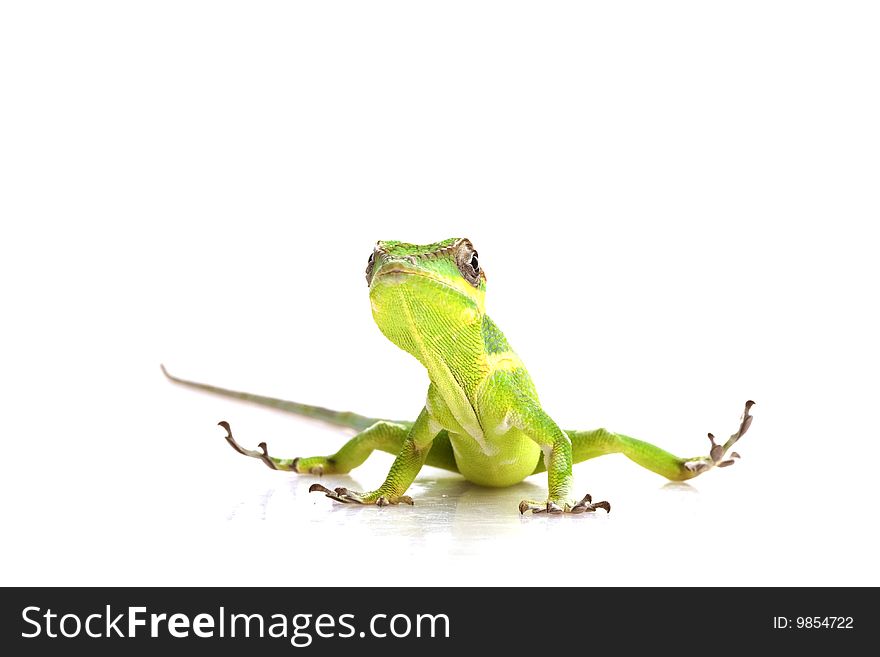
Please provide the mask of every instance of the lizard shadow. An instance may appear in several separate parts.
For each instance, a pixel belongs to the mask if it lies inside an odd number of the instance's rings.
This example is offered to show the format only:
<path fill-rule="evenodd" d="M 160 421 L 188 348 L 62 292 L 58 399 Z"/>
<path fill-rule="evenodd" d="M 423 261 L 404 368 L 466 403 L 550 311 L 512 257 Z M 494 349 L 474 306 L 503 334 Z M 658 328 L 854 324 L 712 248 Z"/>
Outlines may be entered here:
<path fill-rule="evenodd" d="M 686 482 L 669 481 L 662 485 L 660 490 L 672 493 L 676 493 L 699 494 L 699 490 L 692 485 Z"/>

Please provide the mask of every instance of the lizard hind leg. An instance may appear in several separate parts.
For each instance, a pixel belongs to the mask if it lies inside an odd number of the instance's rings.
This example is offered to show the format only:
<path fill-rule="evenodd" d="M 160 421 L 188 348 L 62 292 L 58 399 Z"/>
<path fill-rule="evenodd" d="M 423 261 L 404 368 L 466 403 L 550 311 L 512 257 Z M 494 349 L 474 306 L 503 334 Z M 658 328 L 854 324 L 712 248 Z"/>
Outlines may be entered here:
<path fill-rule="evenodd" d="M 713 435 L 709 434 L 711 447 L 709 455 L 689 458 L 678 457 L 653 444 L 604 429 L 597 429 L 589 431 L 566 431 L 572 442 L 573 463 L 577 463 L 603 455 L 617 453 L 622 454 L 635 463 L 672 481 L 683 481 L 691 479 L 715 467 L 726 467 L 733 464 L 740 454 L 728 450 L 746 433 L 752 422 L 750 411 L 755 402 L 748 400 L 745 405 L 738 428 L 723 445 L 716 444 Z M 542 460 L 536 464 L 535 473 L 542 472 L 546 468 Z"/>
<path fill-rule="evenodd" d="M 316 475 L 331 474 L 344 474 L 363 464 L 372 453 L 377 450 L 396 455 L 400 452 L 412 425 L 412 422 L 395 422 L 380 420 L 351 438 L 336 453 L 326 456 L 319 456 L 288 458 L 278 458 L 270 455 L 265 441 L 259 444 L 259 451 L 244 448 L 235 441 L 228 423 L 224 421 L 218 424 L 228 432 L 225 438 L 235 451 L 246 456 L 257 458 L 271 469 Z M 444 430 L 435 439 L 433 448 L 428 455 L 426 464 L 453 472 L 459 472 L 447 434 Z"/>
<path fill-rule="evenodd" d="M 326 456 L 287 458 L 279 458 L 269 455 L 266 443 L 262 441 L 258 446 L 260 451 L 242 448 L 233 437 L 230 426 L 226 421 L 218 423 L 228 432 L 225 438 L 237 453 L 259 459 L 272 470 L 292 471 L 302 474 L 322 475 L 327 474 L 344 474 L 364 463 L 375 449 L 396 454 L 400 449 L 409 429 L 405 423 L 379 421 L 353 437 L 334 454 Z"/>

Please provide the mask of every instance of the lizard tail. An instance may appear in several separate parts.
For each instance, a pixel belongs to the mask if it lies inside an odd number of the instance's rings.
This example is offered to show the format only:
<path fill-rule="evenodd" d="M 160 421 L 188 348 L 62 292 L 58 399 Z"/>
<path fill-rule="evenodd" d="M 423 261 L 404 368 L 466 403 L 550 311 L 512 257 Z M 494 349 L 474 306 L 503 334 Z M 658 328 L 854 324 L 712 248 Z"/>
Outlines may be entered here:
<path fill-rule="evenodd" d="M 207 384 L 195 382 L 179 378 L 169 373 L 164 366 L 160 365 L 163 374 L 171 381 L 181 385 L 230 398 L 236 399 L 319 420 L 338 426 L 350 428 L 361 431 L 381 420 L 378 418 L 372 418 L 350 412 L 343 412 L 316 406 L 259 395 L 227 389 Z"/>

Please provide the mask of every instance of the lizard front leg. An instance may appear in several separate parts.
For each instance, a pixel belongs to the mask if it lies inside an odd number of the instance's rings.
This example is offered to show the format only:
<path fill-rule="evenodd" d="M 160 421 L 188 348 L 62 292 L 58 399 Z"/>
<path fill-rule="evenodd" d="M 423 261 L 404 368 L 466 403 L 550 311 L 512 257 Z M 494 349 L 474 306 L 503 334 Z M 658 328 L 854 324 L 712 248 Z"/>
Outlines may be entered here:
<path fill-rule="evenodd" d="M 610 504 L 606 501 L 593 503 L 589 494 L 578 500 L 572 496 L 572 444 L 567 434 L 535 403 L 529 403 L 520 408 L 513 423 L 541 446 L 544 456 L 544 462 L 548 475 L 548 500 L 541 502 L 523 500 L 519 506 L 520 513 L 524 513 L 529 510 L 535 513 L 576 513 L 593 512 L 600 508 L 610 513 Z"/>
<path fill-rule="evenodd" d="M 411 428 L 383 484 L 376 490 L 362 493 L 343 488 L 330 489 L 320 484 L 314 484 L 310 487 L 309 492 L 322 492 L 328 497 L 340 503 L 373 504 L 379 506 L 395 505 L 402 503 L 413 505 L 413 499 L 404 495 L 425 463 L 434 439 L 440 431 L 440 428 L 424 408 Z"/>

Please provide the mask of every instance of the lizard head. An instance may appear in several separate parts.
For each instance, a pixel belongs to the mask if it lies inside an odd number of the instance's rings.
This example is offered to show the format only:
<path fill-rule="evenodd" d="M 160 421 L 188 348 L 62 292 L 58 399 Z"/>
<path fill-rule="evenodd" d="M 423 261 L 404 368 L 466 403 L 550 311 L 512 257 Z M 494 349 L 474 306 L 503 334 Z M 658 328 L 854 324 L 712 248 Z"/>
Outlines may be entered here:
<path fill-rule="evenodd" d="M 480 266 L 478 252 L 467 238 L 452 238 L 434 244 L 418 245 L 395 241 L 379 241 L 369 257 L 366 273 L 373 316 L 380 329 L 395 344 L 419 357 L 427 345 L 435 345 L 441 336 L 455 336 L 467 331 L 465 327 L 474 325 L 479 328 L 484 311 L 486 277 Z"/>

